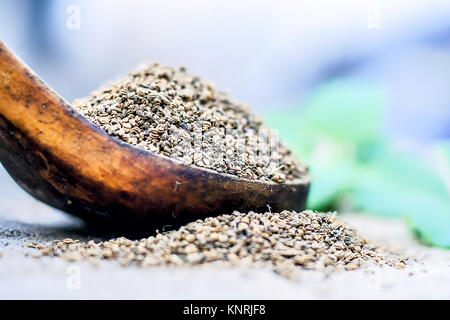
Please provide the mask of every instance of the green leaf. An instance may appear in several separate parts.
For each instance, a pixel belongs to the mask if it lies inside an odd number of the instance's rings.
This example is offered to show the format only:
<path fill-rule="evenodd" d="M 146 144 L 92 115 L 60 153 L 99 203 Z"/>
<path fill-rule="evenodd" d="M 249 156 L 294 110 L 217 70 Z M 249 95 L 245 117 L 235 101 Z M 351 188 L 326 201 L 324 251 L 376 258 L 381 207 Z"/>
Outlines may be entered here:
<path fill-rule="evenodd" d="M 379 90 L 369 86 L 365 86 L 347 81 L 339 80 L 320 87 L 313 94 L 301 111 L 270 114 L 266 116 L 266 121 L 271 127 L 279 130 L 281 140 L 285 143 L 309 166 L 312 177 L 312 184 L 308 201 L 308 207 L 312 209 L 321 210 L 332 206 L 335 201 L 343 194 L 349 190 L 354 179 L 354 168 L 358 162 L 368 161 L 377 154 L 379 147 L 382 143 L 381 132 L 382 99 Z"/>
<path fill-rule="evenodd" d="M 302 130 L 309 131 L 315 135 L 317 132 L 328 135 L 339 141 L 351 142 L 356 144 L 375 139 L 381 136 L 382 128 L 382 115 L 384 103 L 383 102 L 382 93 L 377 88 L 362 84 L 343 80 L 337 80 L 321 86 L 313 93 L 301 115 L 302 123 Z"/>
<path fill-rule="evenodd" d="M 409 213 L 410 209 L 409 202 L 411 197 L 427 197 L 431 195 L 441 198 L 448 198 L 448 191 L 439 175 L 422 159 L 416 155 L 395 151 L 391 148 L 385 148 L 370 164 L 358 167 L 358 180 L 354 182 L 351 192 L 351 197 L 357 207 L 364 210 L 389 216 L 402 216 Z"/>
<path fill-rule="evenodd" d="M 410 199 L 411 211 L 407 216 L 407 222 L 418 237 L 427 244 L 434 246 L 445 248 L 450 248 L 450 205 L 448 202 L 448 198 L 446 199 L 431 196 L 427 197 L 422 196 L 420 197 Z"/>
<path fill-rule="evenodd" d="M 312 95 L 302 110 L 295 112 L 274 113 L 267 117 L 269 125 L 279 129 L 281 139 L 309 166 L 312 177 L 312 183 L 308 201 L 308 208 L 319 210 L 338 208 L 341 199 L 345 199 L 357 209 L 383 216 L 404 217 L 413 230 L 424 242 L 435 246 L 450 247 L 450 141 L 442 141 L 432 147 L 426 157 L 397 150 L 383 132 L 382 127 L 383 98 L 381 92 L 376 88 L 346 81 L 339 80 L 320 86 Z"/>

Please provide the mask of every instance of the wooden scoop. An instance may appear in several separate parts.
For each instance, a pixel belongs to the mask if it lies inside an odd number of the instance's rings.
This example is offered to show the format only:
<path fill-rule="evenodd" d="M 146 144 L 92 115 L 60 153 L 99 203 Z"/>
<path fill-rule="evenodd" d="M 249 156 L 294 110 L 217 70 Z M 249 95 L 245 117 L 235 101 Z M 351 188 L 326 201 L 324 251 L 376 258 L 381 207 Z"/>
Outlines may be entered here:
<path fill-rule="evenodd" d="M 304 209 L 310 179 L 308 175 L 294 181 L 281 184 L 244 179 L 230 175 L 186 165 L 166 157 L 124 143 L 108 135 L 100 128 L 88 121 L 41 80 L 0 41 L 0 161 L 15 181 L 25 190 L 39 200 L 89 221 L 103 224 L 144 229 L 185 220 L 191 220 L 235 211 L 268 210 L 267 206 L 276 211 L 285 209 L 300 210 Z"/>

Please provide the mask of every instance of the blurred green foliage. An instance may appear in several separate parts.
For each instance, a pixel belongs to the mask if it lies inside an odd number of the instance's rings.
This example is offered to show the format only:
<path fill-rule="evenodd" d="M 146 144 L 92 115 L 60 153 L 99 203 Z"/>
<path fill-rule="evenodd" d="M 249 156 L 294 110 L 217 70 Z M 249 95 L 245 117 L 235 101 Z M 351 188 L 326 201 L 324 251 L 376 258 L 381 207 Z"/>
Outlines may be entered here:
<path fill-rule="evenodd" d="M 312 177 L 312 184 L 307 207 L 317 210 L 338 209 L 344 205 L 352 209 L 388 217 L 403 217 L 412 229 L 425 243 L 436 246 L 450 248 L 450 141 L 438 142 L 426 149 L 426 154 L 419 155 L 396 147 L 395 142 L 387 136 L 383 127 L 384 102 L 382 92 L 376 88 L 342 80 L 337 80 L 317 88 L 302 109 L 293 113 L 281 112 L 267 115 L 266 120 L 273 128 L 279 129 L 281 138 L 309 166 Z"/>

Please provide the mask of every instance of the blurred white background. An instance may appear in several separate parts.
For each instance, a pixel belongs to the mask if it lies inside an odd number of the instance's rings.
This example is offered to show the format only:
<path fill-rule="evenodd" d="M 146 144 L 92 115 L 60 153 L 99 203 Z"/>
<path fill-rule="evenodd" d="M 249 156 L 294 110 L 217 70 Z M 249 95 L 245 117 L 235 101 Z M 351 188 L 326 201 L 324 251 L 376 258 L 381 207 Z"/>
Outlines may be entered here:
<path fill-rule="evenodd" d="M 248 103 L 258 111 L 291 107 L 300 107 L 311 88 L 331 78 L 345 76 L 376 83 L 384 88 L 391 109 L 389 122 L 395 126 L 395 132 L 430 139 L 450 136 L 450 94 L 446 87 L 450 79 L 450 62 L 448 47 L 450 40 L 450 2 L 413 0 L 381 1 L 350 0 L 344 1 L 323 0 L 319 1 L 243 1 L 171 0 L 167 1 L 113 0 L 80 1 L 24 0 L 1 0 L 0 5 L 0 39 L 8 45 L 59 93 L 69 101 L 88 94 L 108 79 L 121 76 L 145 61 L 158 61 L 174 65 L 185 65 L 191 71 L 211 80 L 220 88 L 230 92 L 235 99 Z M 79 10 L 79 26 L 67 27 Z M 410 121 L 400 121 L 406 114 Z"/>

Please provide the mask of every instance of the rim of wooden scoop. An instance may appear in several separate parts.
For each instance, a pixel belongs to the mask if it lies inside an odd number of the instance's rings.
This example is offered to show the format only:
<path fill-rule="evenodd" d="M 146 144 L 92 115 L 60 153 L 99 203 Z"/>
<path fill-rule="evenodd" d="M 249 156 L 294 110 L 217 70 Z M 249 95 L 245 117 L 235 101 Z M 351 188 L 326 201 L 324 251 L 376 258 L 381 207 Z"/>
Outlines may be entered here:
<path fill-rule="evenodd" d="M 150 229 L 160 225 L 186 221 L 238 211 L 281 210 L 294 210 L 299 211 L 304 209 L 311 177 L 307 173 L 299 179 L 281 183 L 246 179 L 184 164 L 176 160 L 128 144 L 110 136 L 99 127 L 90 122 L 50 88 L 0 41 L 0 161 L 15 181 L 25 190 L 36 198 L 52 206 L 92 222 L 124 228 Z"/>

